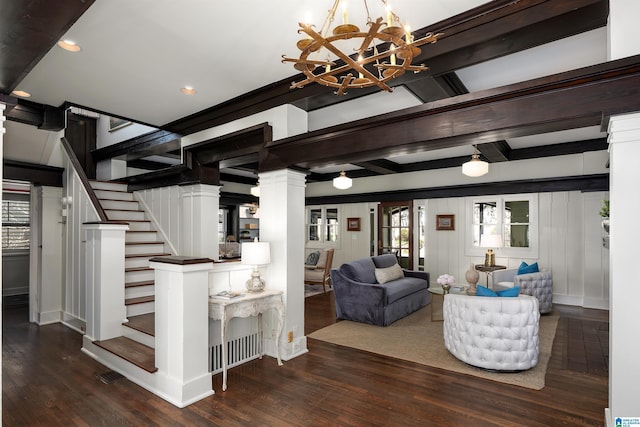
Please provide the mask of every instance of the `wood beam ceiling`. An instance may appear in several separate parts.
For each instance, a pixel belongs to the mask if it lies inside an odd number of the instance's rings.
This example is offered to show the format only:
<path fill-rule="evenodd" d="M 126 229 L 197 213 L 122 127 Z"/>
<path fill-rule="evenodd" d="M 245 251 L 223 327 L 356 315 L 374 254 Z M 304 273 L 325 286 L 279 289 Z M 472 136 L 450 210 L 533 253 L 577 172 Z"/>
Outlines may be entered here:
<path fill-rule="evenodd" d="M 603 120 L 612 115 L 640 110 L 640 55 L 631 57 L 508 86 L 460 96 L 359 121 L 357 125 L 345 124 L 269 143 L 267 147 L 267 157 L 261 161 L 261 172 L 295 165 L 306 168 L 373 160 L 391 156 L 459 146 L 486 143 L 509 138 L 603 124 Z"/>
<path fill-rule="evenodd" d="M 454 72 L 458 69 L 546 43 L 606 25 L 608 16 L 608 0 L 519 0 L 495 0 L 465 13 L 415 32 L 420 34 L 426 31 L 442 32 L 446 35 L 436 43 L 425 47 L 415 63 L 423 62 L 430 67 L 429 71 L 417 74 L 409 73 L 393 81 L 392 85 L 408 84 L 413 81 Z M 350 95 L 338 98 L 326 87 L 319 85 L 310 85 L 294 90 L 289 89 L 291 82 L 302 79 L 302 75 L 296 75 L 256 90 L 172 123 L 167 124 L 163 128 L 185 135 L 219 125 L 287 103 L 309 110 L 323 107 L 332 103 L 344 101 L 368 94 L 368 90 L 351 91 Z"/>

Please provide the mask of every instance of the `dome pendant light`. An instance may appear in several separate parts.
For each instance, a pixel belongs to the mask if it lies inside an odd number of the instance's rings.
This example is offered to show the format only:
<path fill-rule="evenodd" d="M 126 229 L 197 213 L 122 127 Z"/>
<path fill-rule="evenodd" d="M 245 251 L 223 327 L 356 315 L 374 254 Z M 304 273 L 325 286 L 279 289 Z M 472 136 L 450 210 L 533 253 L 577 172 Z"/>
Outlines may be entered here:
<path fill-rule="evenodd" d="M 479 155 L 477 151 L 477 147 L 478 146 L 474 145 L 474 152 L 470 161 L 467 162 L 462 165 L 462 173 L 467 176 L 473 177 L 477 177 L 487 174 L 489 168 L 488 163 L 479 159 Z"/>
<path fill-rule="evenodd" d="M 352 185 L 352 179 L 347 177 L 344 171 L 345 170 L 342 170 L 339 176 L 333 179 L 333 186 L 338 189 L 344 190 L 350 188 Z"/>

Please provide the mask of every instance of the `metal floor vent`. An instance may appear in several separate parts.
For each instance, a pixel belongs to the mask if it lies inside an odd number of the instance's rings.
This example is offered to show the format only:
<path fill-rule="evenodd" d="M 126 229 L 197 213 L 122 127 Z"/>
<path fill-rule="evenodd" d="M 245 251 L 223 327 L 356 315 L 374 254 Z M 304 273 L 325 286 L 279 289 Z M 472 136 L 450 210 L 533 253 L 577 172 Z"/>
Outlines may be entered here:
<path fill-rule="evenodd" d="M 119 373 L 115 371 L 109 371 L 98 375 L 98 379 L 102 382 L 106 384 L 110 384 L 120 379 L 126 378 L 124 376 Z"/>

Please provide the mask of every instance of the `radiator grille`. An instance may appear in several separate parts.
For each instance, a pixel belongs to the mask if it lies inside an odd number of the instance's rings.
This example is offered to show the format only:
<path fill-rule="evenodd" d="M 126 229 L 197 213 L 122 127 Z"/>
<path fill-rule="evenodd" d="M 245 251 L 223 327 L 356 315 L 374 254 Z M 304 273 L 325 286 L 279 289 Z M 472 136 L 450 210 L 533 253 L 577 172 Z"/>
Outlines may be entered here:
<path fill-rule="evenodd" d="M 257 332 L 252 334 L 232 340 L 227 342 L 227 368 L 239 365 L 248 361 L 259 357 L 261 352 L 259 335 Z M 211 372 L 214 374 L 222 371 L 222 344 L 218 344 L 210 348 Z"/>

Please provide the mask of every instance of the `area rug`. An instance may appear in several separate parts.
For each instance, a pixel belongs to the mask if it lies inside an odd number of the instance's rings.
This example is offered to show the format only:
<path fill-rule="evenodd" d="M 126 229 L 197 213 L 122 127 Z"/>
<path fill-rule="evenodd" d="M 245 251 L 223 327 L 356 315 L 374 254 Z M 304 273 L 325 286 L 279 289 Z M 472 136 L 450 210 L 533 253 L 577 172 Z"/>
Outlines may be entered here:
<path fill-rule="evenodd" d="M 305 298 L 315 295 L 323 293 L 323 289 L 322 285 L 315 285 L 305 284 Z M 328 287 L 326 288 L 327 292 L 333 291 L 332 290 L 332 288 Z"/>
<path fill-rule="evenodd" d="M 442 322 L 430 322 L 430 304 L 428 306 L 386 327 L 382 327 L 349 321 L 341 321 L 312 333 L 308 337 L 315 339 L 438 368 L 532 389 L 539 390 L 545 386 L 545 377 L 559 318 L 556 314 L 541 315 L 539 334 L 540 350 L 538 363 L 536 367 L 526 371 L 511 373 L 503 373 L 493 372 L 467 365 L 450 354 L 444 345 Z"/>

